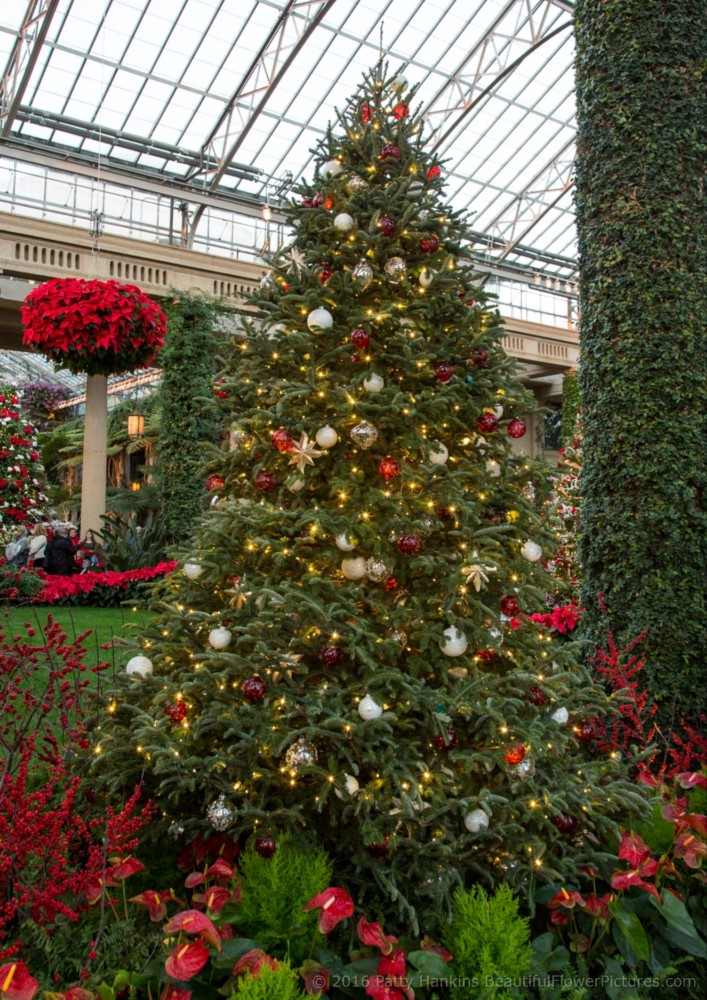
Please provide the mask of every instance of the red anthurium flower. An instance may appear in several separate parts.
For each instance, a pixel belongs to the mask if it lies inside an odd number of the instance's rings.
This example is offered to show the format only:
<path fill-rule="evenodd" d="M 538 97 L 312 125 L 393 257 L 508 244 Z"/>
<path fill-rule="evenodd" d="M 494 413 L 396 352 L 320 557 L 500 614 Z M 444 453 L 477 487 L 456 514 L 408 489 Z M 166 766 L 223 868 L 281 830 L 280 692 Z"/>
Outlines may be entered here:
<path fill-rule="evenodd" d="M 233 970 L 232 975 L 237 977 L 238 976 L 249 974 L 256 977 L 263 966 L 267 966 L 274 970 L 277 968 L 277 962 L 260 949 L 253 949 L 242 957 L 237 963 Z"/>
<path fill-rule="evenodd" d="M 610 892 L 601 897 L 592 894 L 588 894 L 585 905 L 587 910 L 594 916 L 602 920 L 606 920 L 608 916 L 608 904 L 612 901 L 613 896 Z"/>
<path fill-rule="evenodd" d="M 701 774 L 694 772 L 683 772 L 676 775 L 676 780 L 681 787 L 687 789 L 695 787 L 707 788 L 707 777 Z"/>
<path fill-rule="evenodd" d="M 192 994 L 192 990 L 186 990 L 170 984 L 163 995 L 163 1000 L 190 1000 Z"/>
<path fill-rule="evenodd" d="M 305 986 L 305 993 L 319 995 L 327 992 L 330 985 L 330 978 L 329 971 L 326 967 L 315 961 L 308 959 L 299 970 L 300 974 Z"/>
<path fill-rule="evenodd" d="M 216 862 L 207 869 L 206 876 L 208 877 L 231 878 L 235 878 L 236 874 L 231 864 L 230 864 L 223 858 L 218 858 Z"/>
<path fill-rule="evenodd" d="M 187 980 L 191 978 L 203 969 L 210 957 L 208 949 L 202 940 L 198 940 L 179 945 L 170 955 L 165 962 L 165 969 L 168 975 L 179 980 Z"/>
<path fill-rule="evenodd" d="M 391 955 L 381 957 L 378 966 L 378 974 L 385 975 L 395 978 L 404 977 L 406 970 L 406 957 L 402 948 L 397 947 Z"/>
<path fill-rule="evenodd" d="M 568 892 L 565 888 L 561 888 L 549 903 L 548 908 L 552 910 L 560 907 L 568 909 L 572 909 L 576 905 L 582 907 L 586 904 L 579 892 L 575 891 Z"/>
<path fill-rule="evenodd" d="M 703 838 L 707 838 L 707 816 L 700 814 L 689 814 L 684 817 L 682 822 Z"/>
<path fill-rule="evenodd" d="M 569 922 L 569 915 L 565 909 L 556 909 L 551 912 L 551 924 L 555 926 L 566 926 Z"/>
<path fill-rule="evenodd" d="M 146 907 L 149 911 L 151 921 L 156 922 L 162 921 L 166 915 L 166 901 L 171 898 L 171 894 L 169 890 L 155 891 L 157 890 L 148 890 L 129 900 L 138 905 Z"/>
<path fill-rule="evenodd" d="M 220 914 L 225 904 L 233 899 L 230 891 L 224 887 L 214 886 L 201 893 L 195 894 L 191 897 L 193 902 L 203 904 L 208 911 L 217 917 Z"/>
<path fill-rule="evenodd" d="M 658 902 L 660 902 L 660 897 L 654 885 L 648 883 L 643 880 L 639 871 L 634 869 L 626 872 L 615 872 L 611 878 L 611 887 L 617 890 L 627 889 L 633 886 L 643 889 L 655 897 Z"/>
<path fill-rule="evenodd" d="M 701 866 L 703 857 L 707 857 L 707 845 L 703 842 L 690 831 L 684 831 L 677 838 L 674 844 L 674 851 L 675 855 L 683 860 L 687 866 L 693 869 L 697 869 Z"/>
<path fill-rule="evenodd" d="M 94 1000 L 95 995 L 92 991 L 81 988 L 81 987 L 76 986 L 70 988 L 62 995 L 64 1000 Z M 49 995 L 51 994 L 45 994 L 45 1000 Z"/>
<path fill-rule="evenodd" d="M 650 855 L 650 849 L 638 834 L 629 832 L 622 834 L 618 852 L 619 859 L 626 861 L 633 867 L 639 867 Z"/>
<path fill-rule="evenodd" d="M 330 887 L 315 896 L 303 907 L 305 911 L 321 908 L 321 912 L 318 919 L 318 926 L 321 934 L 329 934 L 340 921 L 353 915 L 354 909 L 354 903 L 352 898 L 345 890 L 334 887 Z"/>
<path fill-rule="evenodd" d="M 198 935 L 206 940 L 220 951 L 221 947 L 220 935 L 211 920 L 198 910 L 192 909 L 181 912 L 170 919 L 163 929 L 164 933 L 183 932 Z"/>
<path fill-rule="evenodd" d="M 205 881 L 204 873 L 200 872 L 192 872 L 187 877 L 184 884 L 186 888 L 193 888 L 201 884 Z"/>
<path fill-rule="evenodd" d="M 113 858 L 109 859 L 113 864 L 106 872 L 106 884 L 112 884 L 114 885 L 128 877 L 144 870 L 144 865 L 132 856 L 129 855 L 123 858 Z"/>
<path fill-rule="evenodd" d="M 433 941 L 427 934 L 421 941 L 421 949 L 438 955 L 443 961 L 448 962 L 453 961 L 453 955 L 440 945 Z"/>
<path fill-rule="evenodd" d="M 4 1000 L 32 1000 L 38 990 L 39 982 L 30 975 L 23 961 L 19 961 L 0 966 L 0 997 Z"/>
<path fill-rule="evenodd" d="M 357 933 L 363 944 L 378 948 L 384 956 L 392 953 L 393 949 L 393 944 L 397 943 L 397 938 L 385 935 L 382 926 L 378 923 L 367 923 L 365 917 L 362 917 L 357 924 Z"/>
<path fill-rule="evenodd" d="M 371 996 L 375 1000 L 414 1000 L 414 994 L 406 976 L 406 962 L 405 953 L 401 948 L 397 948 L 391 956 L 383 956 L 378 963 L 377 975 L 369 979 L 365 995 Z"/>

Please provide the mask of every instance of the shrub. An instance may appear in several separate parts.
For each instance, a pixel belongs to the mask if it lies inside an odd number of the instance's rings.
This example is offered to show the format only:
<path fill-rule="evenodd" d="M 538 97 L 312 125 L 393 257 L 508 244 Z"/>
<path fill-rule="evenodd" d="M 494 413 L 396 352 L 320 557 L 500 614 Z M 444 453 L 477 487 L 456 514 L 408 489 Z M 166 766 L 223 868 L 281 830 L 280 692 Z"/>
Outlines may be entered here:
<path fill-rule="evenodd" d="M 299 1000 L 304 1000 L 305 995 L 299 988 L 296 975 L 287 963 L 278 963 L 275 969 L 265 965 L 256 976 L 249 975 L 240 979 L 237 983 L 235 991 L 231 996 L 238 997 L 242 1000 Z"/>

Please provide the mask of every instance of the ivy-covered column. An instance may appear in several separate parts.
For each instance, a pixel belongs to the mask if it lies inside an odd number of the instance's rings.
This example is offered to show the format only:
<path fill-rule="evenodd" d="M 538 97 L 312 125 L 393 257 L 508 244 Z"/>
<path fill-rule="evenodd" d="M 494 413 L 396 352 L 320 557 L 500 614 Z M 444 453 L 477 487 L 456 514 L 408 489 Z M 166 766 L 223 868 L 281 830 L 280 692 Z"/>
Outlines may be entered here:
<path fill-rule="evenodd" d="M 216 341 L 213 331 L 217 307 L 200 297 L 181 296 L 165 307 L 167 318 L 167 335 L 160 359 L 162 369 L 161 392 L 161 431 L 158 445 L 157 480 L 162 503 L 162 513 L 168 538 L 173 541 L 185 541 L 189 538 L 195 519 L 204 507 L 205 489 L 202 468 L 207 458 L 205 446 L 217 442 L 219 423 L 212 395 L 215 361 Z"/>
<path fill-rule="evenodd" d="M 583 501 L 581 526 L 586 634 L 597 644 L 605 637 L 598 597 L 603 592 L 610 626 L 622 642 L 644 632 L 645 679 L 660 706 L 662 722 L 668 724 L 676 711 L 694 721 L 704 705 L 705 623 L 704 611 L 705 523 L 699 499 L 704 486 L 705 339 L 704 335 L 705 235 L 702 178 L 704 103 L 699 64 L 704 53 L 704 7 L 701 0 L 578 0 L 575 4 L 577 55 L 578 146 L 576 200 L 581 266 L 581 382 L 583 429 Z"/>

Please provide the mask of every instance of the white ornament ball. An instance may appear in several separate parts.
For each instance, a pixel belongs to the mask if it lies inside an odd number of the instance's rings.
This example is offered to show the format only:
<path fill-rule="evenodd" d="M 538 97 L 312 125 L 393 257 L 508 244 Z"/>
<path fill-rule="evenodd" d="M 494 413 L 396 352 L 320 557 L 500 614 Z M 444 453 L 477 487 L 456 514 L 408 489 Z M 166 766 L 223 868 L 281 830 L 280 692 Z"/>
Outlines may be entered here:
<path fill-rule="evenodd" d="M 290 492 L 297 493 L 303 489 L 306 484 L 305 480 L 301 478 L 297 478 L 288 483 L 287 487 Z"/>
<path fill-rule="evenodd" d="M 474 809 L 464 817 L 464 824 L 467 830 L 471 833 L 476 833 L 488 828 L 490 821 L 486 812 L 482 809 Z"/>
<path fill-rule="evenodd" d="M 385 382 L 382 377 L 374 373 L 373 373 L 365 379 L 363 384 L 365 391 L 375 394 L 380 392 L 384 388 Z"/>
<path fill-rule="evenodd" d="M 542 557 L 542 549 L 538 544 L 531 540 L 527 540 L 521 549 L 521 556 L 530 562 L 538 562 Z"/>
<path fill-rule="evenodd" d="M 230 645 L 232 637 L 232 633 L 227 629 L 223 627 L 218 627 L 211 630 L 208 637 L 209 646 L 217 650 L 221 650 L 226 648 Z"/>
<path fill-rule="evenodd" d="M 504 410 L 503 406 L 499 404 L 491 408 L 496 418 L 500 420 L 503 416 Z"/>
<path fill-rule="evenodd" d="M 360 789 L 359 781 L 353 776 L 345 773 L 345 787 L 348 794 L 352 796 L 358 793 Z"/>
<path fill-rule="evenodd" d="M 203 567 L 196 563 L 185 563 L 183 568 L 185 576 L 190 580 L 195 580 L 203 573 Z"/>
<path fill-rule="evenodd" d="M 408 81 L 403 75 L 399 74 L 394 78 L 393 86 L 397 91 L 402 91 L 408 88 Z"/>
<path fill-rule="evenodd" d="M 413 180 L 408 186 L 408 193 L 410 197 L 414 198 L 418 198 L 422 196 L 425 190 L 424 185 L 421 181 Z"/>
<path fill-rule="evenodd" d="M 358 580 L 363 578 L 366 574 L 366 560 L 362 557 L 354 557 L 342 560 L 341 568 L 343 575 L 350 580 Z"/>
<path fill-rule="evenodd" d="M 442 652 L 449 657 L 457 657 L 463 655 L 468 646 L 468 641 L 466 635 L 453 626 L 451 626 L 445 629 L 443 633 L 445 640 L 441 645 Z"/>
<path fill-rule="evenodd" d="M 432 273 L 425 269 L 421 273 L 419 277 L 419 282 L 422 287 L 426 289 L 430 287 L 433 282 L 433 277 Z"/>
<path fill-rule="evenodd" d="M 495 478 L 500 477 L 501 473 L 501 467 L 499 463 L 494 460 L 490 460 L 486 462 L 485 467 L 487 473 L 490 477 Z"/>
<path fill-rule="evenodd" d="M 357 543 L 355 539 L 352 538 L 345 533 L 336 536 L 335 542 L 338 548 L 342 551 L 347 552 L 351 551 L 355 548 Z"/>
<path fill-rule="evenodd" d="M 330 425 L 325 425 L 316 432 L 315 438 L 318 445 L 323 448 L 331 448 L 338 442 L 338 434 Z"/>
<path fill-rule="evenodd" d="M 366 695 L 358 704 L 358 713 L 363 720 L 368 721 L 380 718 L 383 713 L 383 709 L 370 695 Z"/>
<path fill-rule="evenodd" d="M 431 446 L 431 450 L 429 454 L 429 461 L 433 464 L 438 465 L 442 465 L 447 462 L 449 455 L 448 448 L 443 443 L 436 441 Z"/>
<path fill-rule="evenodd" d="M 333 317 L 329 311 L 321 307 L 311 311 L 308 315 L 307 320 L 308 327 L 311 331 L 320 330 L 328 330 L 332 328 L 333 324 Z"/>
<path fill-rule="evenodd" d="M 334 227 L 341 232 L 347 232 L 353 229 L 355 224 L 354 218 L 349 213 L 339 213 L 334 219 Z"/>
<path fill-rule="evenodd" d="M 319 174 L 323 179 L 327 179 L 335 177 L 343 172 L 343 165 L 337 160 L 331 160 L 326 162 L 319 168 Z"/>
<path fill-rule="evenodd" d="M 150 659 L 142 655 L 138 655 L 131 658 L 126 665 L 126 673 L 129 675 L 136 675 L 143 678 L 147 677 L 153 673 L 153 665 Z"/>
<path fill-rule="evenodd" d="M 475 447 L 479 450 L 480 454 L 484 454 L 486 449 L 487 442 L 485 438 L 480 435 L 476 435 L 474 442 Z"/>
<path fill-rule="evenodd" d="M 552 720 L 558 724 L 563 725 L 567 724 L 569 719 L 569 715 L 568 711 L 566 707 L 560 707 L 553 712 L 551 716 Z"/>

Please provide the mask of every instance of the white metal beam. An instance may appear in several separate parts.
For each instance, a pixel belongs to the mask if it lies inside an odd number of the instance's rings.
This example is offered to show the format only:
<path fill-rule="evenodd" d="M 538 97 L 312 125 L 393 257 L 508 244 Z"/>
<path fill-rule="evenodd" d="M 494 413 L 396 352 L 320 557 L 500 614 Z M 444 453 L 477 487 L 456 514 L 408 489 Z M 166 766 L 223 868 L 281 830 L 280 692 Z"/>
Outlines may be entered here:
<path fill-rule="evenodd" d="M 21 102 L 50 26 L 53 17 L 59 5 L 59 0 L 28 0 L 28 4 L 15 42 L 10 53 L 0 81 L 0 135 L 7 136 L 11 130 L 15 116 Z"/>

